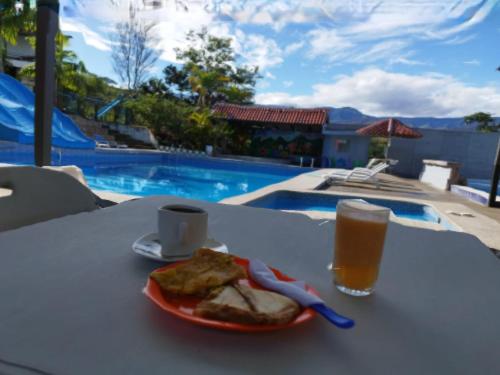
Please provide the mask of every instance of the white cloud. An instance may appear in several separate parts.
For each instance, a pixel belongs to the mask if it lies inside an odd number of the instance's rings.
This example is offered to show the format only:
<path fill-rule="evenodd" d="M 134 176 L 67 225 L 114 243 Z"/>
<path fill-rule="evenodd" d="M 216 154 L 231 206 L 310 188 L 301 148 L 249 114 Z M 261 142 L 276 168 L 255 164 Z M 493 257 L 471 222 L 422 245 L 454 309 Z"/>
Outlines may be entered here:
<path fill-rule="evenodd" d="M 350 61 L 361 63 L 371 63 L 383 59 L 389 59 L 393 58 L 396 54 L 400 53 L 408 44 L 407 42 L 400 40 L 389 40 L 387 41 L 381 42 L 374 45 L 365 52 L 358 53 L 350 58 Z"/>
<path fill-rule="evenodd" d="M 279 31 L 289 24 L 298 23 L 317 22 L 327 18 L 321 8 L 323 1 L 275 0 L 271 1 L 265 0 L 215 0 L 211 2 L 215 6 L 211 7 L 224 19 L 229 19 L 240 23 L 249 24 L 267 25 Z"/>
<path fill-rule="evenodd" d="M 283 80 L 283 86 L 289 88 L 287 87 L 291 87 L 294 83 L 294 82 L 289 80 L 285 80 L 284 82 Z"/>
<path fill-rule="evenodd" d="M 284 52 L 287 56 L 288 55 L 292 54 L 303 48 L 304 44 L 306 44 L 302 41 L 300 41 L 298 42 L 292 43 L 286 46 Z"/>
<path fill-rule="evenodd" d="M 118 0 L 112 1 L 92 0 L 61 0 L 63 26 L 66 31 L 81 32 L 87 44 L 103 50 L 109 50 L 109 42 L 96 31 L 100 28 L 89 27 L 91 20 L 109 26 L 127 17 L 128 3 L 132 2 L 141 8 L 140 14 L 141 18 L 159 23 L 157 29 L 160 41 L 157 46 L 163 60 L 176 62 L 173 47 L 182 47 L 187 30 L 205 26 L 212 32 L 220 32 L 219 36 L 235 37 L 238 25 L 227 21 L 270 27 L 277 31 L 294 24 L 322 25 L 321 27 L 306 33 L 305 38 L 301 35 L 298 41 L 293 41 L 282 50 L 269 35 L 259 34 L 255 31 L 245 36 L 237 51 L 250 64 L 259 64 L 262 69 L 281 64 L 283 57 L 308 47 L 305 53 L 312 58 L 324 58 L 330 62 L 365 62 L 386 60 L 390 63 L 412 64 L 416 61 L 405 56 L 406 51 L 416 40 L 429 39 L 438 39 L 450 44 L 462 44 L 475 37 L 462 34 L 483 21 L 491 12 L 499 0 L 464 0 L 460 1 L 440 0 L 349 0 L 208 0 L 160 1 L 164 6 L 159 9 L 144 8 L 142 0 Z M 68 18 L 68 6 L 76 9 L 74 18 Z M 181 3 L 187 5 L 188 11 L 184 9 Z"/>
<path fill-rule="evenodd" d="M 275 77 L 271 72 L 267 71 L 266 73 L 265 71 L 264 77 L 270 79 L 274 80 L 276 79 L 276 75 Z"/>
<path fill-rule="evenodd" d="M 470 41 L 475 39 L 477 36 L 477 34 L 473 34 L 469 35 L 461 36 L 456 36 L 451 39 L 446 40 L 442 43 L 444 44 L 451 45 L 459 45 L 464 44 Z"/>
<path fill-rule="evenodd" d="M 471 65 L 478 66 L 480 65 L 480 61 L 476 59 L 471 59 L 473 60 L 464 61 L 463 63 L 467 65 Z"/>
<path fill-rule="evenodd" d="M 308 56 L 311 60 L 318 57 L 324 57 L 330 62 L 338 63 L 343 62 L 363 64 L 375 62 L 381 60 L 385 60 L 391 63 L 412 63 L 407 58 L 408 53 L 403 52 L 410 43 L 404 40 L 392 39 L 386 40 L 373 44 L 357 44 L 352 42 L 347 38 L 339 35 L 336 29 L 315 29 L 308 33 L 310 44 L 310 50 Z"/>
<path fill-rule="evenodd" d="M 349 56 L 349 52 L 355 45 L 347 39 L 339 35 L 335 29 L 316 29 L 309 32 L 308 33 L 310 48 L 309 58 L 314 58 L 322 56 L 326 57 L 328 60 L 333 61 L 339 60 Z"/>
<path fill-rule="evenodd" d="M 232 24 L 220 21 L 217 13 L 210 11 L 211 7 L 205 7 L 203 2 L 189 2 L 189 11 L 179 8 L 176 1 L 164 1 L 165 7 L 153 10 L 148 8 L 144 9 L 142 1 L 132 0 L 139 8 L 139 16 L 143 21 L 156 23 L 155 32 L 159 40 L 155 46 L 160 52 L 160 59 L 169 62 L 177 62 L 174 49 L 186 47 L 185 38 L 187 32 L 193 29 L 198 30 L 205 26 L 210 34 L 233 39 L 234 50 L 242 59 L 242 63 L 259 67 L 261 71 L 283 62 L 283 52 L 276 42 L 271 38 L 258 34 L 247 34 Z M 94 0 L 86 0 L 80 3 L 77 14 L 72 17 L 63 16 L 66 12 L 62 12 L 61 22 L 64 31 L 78 32 L 82 34 L 87 44 L 103 50 L 110 50 L 110 42 L 99 34 L 89 29 L 85 24 L 90 24 L 89 19 L 98 20 L 102 27 L 106 27 L 111 33 L 114 29 L 113 24 L 126 20 L 128 16 L 128 7 L 129 1 L 123 0 L 116 7 L 110 2 L 105 2 Z M 265 14 L 251 15 L 258 18 L 262 24 L 267 22 Z M 70 0 L 62 0 L 63 6 L 74 3 Z"/>
<path fill-rule="evenodd" d="M 257 86 L 256 84 L 257 89 L 265 89 L 269 88 L 271 84 L 270 85 L 269 81 L 265 80 L 260 80 L 257 84 Z"/>
<path fill-rule="evenodd" d="M 233 20 L 241 23 L 267 25 L 279 30 L 288 25 L 297 23 L 329 24 L 342 29 L 351 34 L 357 34 L 362 38 L 369 38 L 392 37 L 413 34 L 419 36 L 424 33 L 440 38 L 446 37 L 466 30 L 482 21 L 493 9 L 498 2 L 497 0 L 464 0 L 460 1 L 440 0 L 364 0 L 276 0 L 272 1 L 264 0 L 214 0 L 205 2 L 220 18 Z"/>
<path fill-rule="evenodd" d="M 360 34 L 364 38 L 371 36 L 371 38 L 390 37 L 413 34 L 419 36 L 424 32 L 439 38 L 446 37 L 466 30 L 480 22 L 489 14 L 497 3 L 497 0 L 464 0 L 460 1 L 440 0 L 364 0 L 272 0 L 214 0 L 204 2 L 222 19 L 228 19 L 248 24 L 268 25 L 276 30 L 280 30 L 287 25 L 307 23 L 318 24 L 332 24 L 336 27 L 343 27 L 349 23 L 350 34 Z"/>
<path fill-rule="evenodd" d="M 492 11 L 499 0 L 467 0 L 452 3 L 442 0 L 429 1 L 425 0 L 404 1 L 400 0 L 380 1 L 348 1 L 342 2 L 332 1 L 328 2 L 329 7 L 323 9 L 335 23 L 311 31 L 307 34 L 309 46 L 310 58 L 324 57 L 331 62 L 353 62 L 360 63 L 380 60 L 417 65 L 415 61 L 404 58 L 405 50 L 419 40 L 437 39 L 452 45 L 462 44 L 474 39 L 476 35 L 460 35 L 484 20 Z M 396 55 L 401 55 L 402 59 L 397 59 Z"/>
<path fill-rule="evenodd" d="M 473 7 L 475 7 L 473 14 L 468 17 L 466 21 L 457 24 L 453 26 L 448 28 L 444 28 L 435 32 L 431 30 L 429 33 L 431 36 L 435 36 L 441 38 L 445 38 L 451 36 L 469 29 L 474 26 L 482 22 L 498 4 L 498 0 L 478 0 L 474 1 L 472 0 L 462 2 L 462 7 L 461 12 L 457 12 L 456 17 L 463 15 L 468 11 L 470 11 L 470 8 L 466 7 L 467 3 Z"/>
<path fill-rule="evenodd" d="M 398 64 L 405 65 L 413 66 L 432 65 L 431 63 L 412 59 L 409 58 L 411 54 L 405 54 L 407 55 L 400 56 L 396 56 L 389 59 L 389 63 L 390 65 L 394 65 Z"/>
<path fill-rule="evenodd" d="M 235 52 L 243 58 L 245 63 L 252 66 L 258 66 L 261 71 L 280 64 L 283 62 L 283 52 L 274 40 L 258 34 L 246 34 L 238 28 L 236 31 L 235 38 L 233 35 L 233 45 Z"/>
<path fill-rule="evenodd" d="M 339 76 L 333 83 L 314 84 L 312 94 L 295 96 L 284 92 L 261 93 L 256 96 L 256 102 L 260 104 L 270 104 L 291 105 L 303 107 L 320 106 L 352 106 L 368 114 L 382 116 L 434 116 L 438 117 L 461 116 L 480 111 L 488 112 L 500 116 L 500 87 L 492 86 L 477 87 L 466 84 L 448 75 L 429 73 L 422 75 L 414 75 L 389 72 L 374 68 L 368 68 L 347 76 Z"/>
<path fill-rule="evenodd" d="M 276 80 L 276 76 L 271 73 L 272 72 L 266 71 L 263 75 L 264 79 L 259 80 L 256 85 L 257 89 L 261 90 L 262 89 L 266 89 L 271 86 L 270 80 Z"/>
<path fill-rule="evenodd" d="M 86 44 L 95 48 L 102 51 L 107 51 L 111 50 L 109 41 L 101 35 L 91 30 L 85 25 L 75 20 L 71 19 L 60 19 L 60 27 L 63 32 L 77 32 L 81 34 Z"/>

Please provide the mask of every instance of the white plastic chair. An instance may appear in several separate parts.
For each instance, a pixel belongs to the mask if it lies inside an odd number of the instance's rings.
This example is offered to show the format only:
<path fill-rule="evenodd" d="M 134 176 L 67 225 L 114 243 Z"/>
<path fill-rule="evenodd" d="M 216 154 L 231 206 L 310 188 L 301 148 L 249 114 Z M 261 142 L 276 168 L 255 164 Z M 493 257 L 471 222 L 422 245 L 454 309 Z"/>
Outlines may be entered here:
<path fill-rule="evenodd" d="M 0 197 L 0 232 L 68 215 L 86 211 L 92 211 L 98 208 L 95 197 L 91 190 L 81 183 L 75 178 L 66 173 L 43 168 L 23 166 L 0 167 L 0 188 L 10 191 L 10 195 Z"/>

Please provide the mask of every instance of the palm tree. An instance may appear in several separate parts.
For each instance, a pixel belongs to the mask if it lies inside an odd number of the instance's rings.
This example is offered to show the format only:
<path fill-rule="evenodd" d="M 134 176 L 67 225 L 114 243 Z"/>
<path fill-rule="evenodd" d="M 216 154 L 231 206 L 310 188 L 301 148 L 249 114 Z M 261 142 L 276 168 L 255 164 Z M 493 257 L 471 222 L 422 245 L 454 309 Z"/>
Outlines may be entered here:
<path fill-rule="evenodd" d="M 17 0 L 3 0 L 0 6 L 0 71 L 4 72 L 7 48 L 7 44 L 16 45 L 18 37 L 21 32 L 33 32 L 35 27 L 34 11 L 28 6 L 29 1 L 24 1 L 24 6 L 19 14 L 15 7 Z"/>
<path fill-rule="evenodd" d="M 191 86 L 192 90 L 198 94 L 197 105 L 201 108 L 211 104 L 212 99 L 216 98 L 220 94 L 226 83 L 230 81 L 229 77 L 216 70 L 212 70 L 206 71 L 193 64 L 188 64 L 189 66 L 190 75 L 188 81 Z"/>
<path fill-rule="evenodd" d="M 81 75 L 87 73 L 87 70 L 83 62 L 79 60 L 75 52 L 66 48 L 69 43 L 70 37 L 59 32 L 56 36 L 55 71 L 57 92 L 61 93 L 67 90 L 77 92 L 81 87 Z M 21 71 L 21 75 L 28 78 L 33 79 L 35 78 L 35 63 L 25 66 Z"/>

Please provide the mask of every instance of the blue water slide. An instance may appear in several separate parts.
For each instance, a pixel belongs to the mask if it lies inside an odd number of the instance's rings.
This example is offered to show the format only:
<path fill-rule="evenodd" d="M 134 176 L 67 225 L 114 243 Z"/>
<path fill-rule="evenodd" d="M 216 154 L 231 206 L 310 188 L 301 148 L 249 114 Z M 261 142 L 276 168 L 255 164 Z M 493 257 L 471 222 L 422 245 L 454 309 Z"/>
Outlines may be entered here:
<path fill-rule="evenodd" d="M 11 76 L 0 73 L 0 140 L 4 140 L 16 142 L 24 144 L 34 144 L 34 96 L 33 92 Z M 52 145 L 56 147 L 82 149 L 90 149 L 95 148 L 95 142 L 91 139 L 85 136 L 75 123 L 67 116 L 54 107 L 52 122 Z"/>
<path fill-rule="evenodd" d="M 97 118 L 99 118 L 103 116 L 117 105 L 121 103 L 125 98 L 125 96 L 124 95 L 120 95 L 111 102 L 107 104 L 101 108 L 97 111 Z"/>

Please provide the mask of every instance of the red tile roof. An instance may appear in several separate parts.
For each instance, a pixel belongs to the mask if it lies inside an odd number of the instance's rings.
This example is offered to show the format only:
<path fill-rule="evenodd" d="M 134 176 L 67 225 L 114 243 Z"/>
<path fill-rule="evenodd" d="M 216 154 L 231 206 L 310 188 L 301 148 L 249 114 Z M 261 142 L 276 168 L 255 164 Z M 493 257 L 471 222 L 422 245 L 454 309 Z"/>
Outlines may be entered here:
<path fill-rule="evenodd" d="M 310 130 L 322 131 L 322 125 L 328 122 L 328 113 L 326 109 L 319 108 L 307 109 L 247 105 L 239 105 L 223 103 L 216 103 L 213 109 L 216 114 L 220 114 L 228 120 L 253 123 L 261 123 L 264 125 L 274 125 L 280 128 L 287 129 L 293 126 L 297 126 L 300 128 L 307 128 Z"/>
<path fill-rule="evenodd" d="M 397 119 L 389 118 L 387 119 L 381 120 L 368 125 L 356 131 L 361 135 L 376 137 L 387 137 L 416 138 L 421 138 L 422 134 L 416 130 L 411 128 L 407 126 Z"/>

